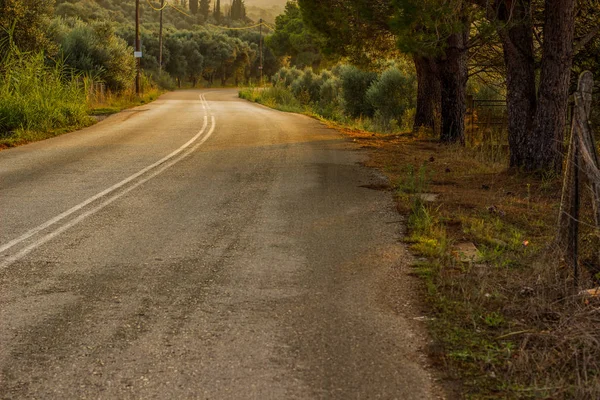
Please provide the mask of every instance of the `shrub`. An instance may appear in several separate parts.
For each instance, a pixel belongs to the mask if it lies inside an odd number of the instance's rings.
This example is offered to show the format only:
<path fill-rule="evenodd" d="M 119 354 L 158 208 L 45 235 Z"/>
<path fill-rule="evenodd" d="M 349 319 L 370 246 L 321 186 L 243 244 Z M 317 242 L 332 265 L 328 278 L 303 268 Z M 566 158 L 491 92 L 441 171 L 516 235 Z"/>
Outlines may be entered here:
<path fill-rule="evenodd" d="M 175 79 L 171 77 L 168 73 L 162 72 L 163 73 L 154 72 L 150 74 L 152 79 L 160 89 L 169 90 L 176 90 L 176 83 Z"/>
<path fill-rule="evenodd" d="M 320 77 L 313 72 L 312 69 L 307 68 L 291 85 L 291 90 L 295 97 L 299 99 L 301 103 L 306 104 L 310 102 L 315 103 L 319 101 L 320 96 L 321 82 Z"/>
<path fill-rule="evenodd" d="M 416 101 L 415 97 L 416 93 L 416 81 L 414 76 L 410 76 L 403 74 L 400 70 L 395 67 L 391 67 L 382 73 L 366 92 L 366 99 L 376 112 L 377 121 L 384 130 L 390 129 L 393 125 L 402 123 L 405 111 L 414 107 Z"/>
<path fill-rule="evenodd" d="M 64 25 L 58 28 L 57 40 L 61 45 L 63 56 L 67 64 L 79 72 L 83 72 L 90 76 L 98 77 L 104 81 L 109 89 L 115 92 L 121 92 L 131 87 L 135 74 L 135 61 L 132 48 L 128 47 L 124 40 L 116 36 L 111 25 L 107 23 L 97 23 L 89 25 L 76 21 L 66 21 Z M 66 25 L 71 23 L 72 27 Z"/>
<path fill-rule="evenodd" d="M 272 81 L 274 85 L 282 84 L 286 87 L 290 87 L 294 81 L 300 77 L 303 72 L 295 67 L 289 68 L 283 67 L 272 77 Z"/>
<path fill-rule="evenodd" d="M 320 101 L 321 105 L 325 105 L 329 104 L 337 106 L 340 106 L 342 102 L 341 93 L 341 79 L 333 77 L 323 82 L 320 88 Z"/>
<path fill-rule="evenodd" d="M 363 116 L 372 117 L 374 114 L 374 108 L 366 99 L 366 92 L 377 77 L 377 73 L 364 71 L 352 66 L 344 66 L 340 72 L 340 76 L 342 83 L 342 95 L 344 112 L 349 116 L 357 118 Z"/>
<path fill-rule="evenodd" d="M 299 109 L 300 105 L 298 101 L 290 90 L 280 85 L 268 88 L 266 88 L 261 95 L 263 99 L 267 100 L 271 100 L 285 110 L 294 110 Z"/>
<path fill-rule="evenodd" d="M 319 113 L 325 117 L 338 120 L 341 116 L 342 112 L 341 82 L 341 80 L 334 76 L 333 76 L 323 81 L 320 90 Z"/>

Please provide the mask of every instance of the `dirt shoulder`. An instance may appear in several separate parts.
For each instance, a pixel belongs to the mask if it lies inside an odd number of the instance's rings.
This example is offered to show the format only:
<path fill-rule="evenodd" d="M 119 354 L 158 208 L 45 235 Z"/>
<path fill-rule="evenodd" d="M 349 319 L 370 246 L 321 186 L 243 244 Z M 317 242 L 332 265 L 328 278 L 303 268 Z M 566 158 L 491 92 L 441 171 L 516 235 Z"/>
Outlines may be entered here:
<path fill-rule="evenodd" d="M 369 150 L 370 157 L 365 165 L 378 169 L 389 178 L 399 212 L 407 221 L 406 243 L 414 257 L 410 267 L 410 274 L 420 279 L 407 284 L 420 296 L 424 309 L 418 310 L 432 340 L 428 348 L 429 359 L 442 373 L 450 397 L 486 398 L 597 398 L 600 392 L 598 376 L 598 308 L 594 299 L 582 299 L 573 288 L 571 272 L 553 246 L 560 203 L 561 178 L 553 175 L 537 176 L 521 174 L 510 170 L 500 161 L 506 159 L 501 149 L 491 147 L 472 149 L 442 145 L 430 139 L 407 135 L 382 135 L 336 127 L 362 148 Z M 584 271 L 584 285 L 596 285 L 593 271 Z M 395 298 L 394 284 L 390 284 L 389 298 Z M 399 274 L 395 281 L 405 279 Z"/>

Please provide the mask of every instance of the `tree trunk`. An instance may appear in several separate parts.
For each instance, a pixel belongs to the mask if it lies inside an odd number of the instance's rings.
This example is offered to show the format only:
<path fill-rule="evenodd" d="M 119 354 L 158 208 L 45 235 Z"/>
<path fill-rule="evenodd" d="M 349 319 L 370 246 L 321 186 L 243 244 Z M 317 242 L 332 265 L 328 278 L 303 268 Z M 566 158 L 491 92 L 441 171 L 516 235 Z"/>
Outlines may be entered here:
<path fill-rule="evenodd" d="M 440 137 L 441 142 L 450 143 L 456 143 L 465 144 L 466 89 L 468 72 L 467 67 L 467 52 L 468 30 L 466 29 L 462 32 L 451 34 L 448 40 L 448 46 L 440 64 L 441 98 L 442 129 Z"/>
<path fill-rule="evenodd" d="M 532 171 L 541 170 L 554 170 L 558 172 L 562 169 L 564 135 L 566 122 L 570 76 L 573 57 L 574 20 L 575 0 L 546 0 L 543 51 L 540 76 L 540 87 L 538 93 L 538 102 L 530 144 L 527 149 L 528 155 L 524 166 L 526 170 Z"/>
<path fill-rule="evenodd" d="M 189 7 L 192 14 L 197 14 L 198 12 L 198 0 L 190 0 L 189 3 Z"/>
<path fill-rule="evenodd" d="M 435 132 L 436 128 L 439 128 L 436 123 L 440 114 L 441 96 L 441 87 L 439 71 L 436 59 L 430 57 L 416 56 L 413 57 L 416 69 L 418 89 L 416 111 L 413 130 L 417 131 L 422 128 L 429 129 Z"/>
<path fill-rule="evenodd" d="M 531 17 L 531 0 L 520 0 L 509 4 L 513 7 L 509 9 L 504 1 L 499 10 L 499 19 L 502 23 L 502 27 L 498 30 L 503 46 L 504 58 L 507 71 L 507 103 L 508 125 L 508 137 L 510 153 L 510 167 L 521 167 L 525 165 L 527 154 L 527 149 L 531 146 L 529 134 L 533 127 L 533 120 L 536 108 L 536 94 L 535 65 L 533 39 L 533 29 Z"/>

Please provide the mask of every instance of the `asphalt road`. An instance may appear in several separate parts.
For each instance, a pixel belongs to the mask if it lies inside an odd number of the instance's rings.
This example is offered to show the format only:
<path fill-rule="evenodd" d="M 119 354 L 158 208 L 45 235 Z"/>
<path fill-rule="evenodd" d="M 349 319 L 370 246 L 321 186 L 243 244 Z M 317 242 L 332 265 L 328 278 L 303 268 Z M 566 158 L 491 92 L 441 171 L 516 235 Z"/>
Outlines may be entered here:
<path fill-rule="evenodd" d="M 40 142 L 0 152 L 0 399 L 421 399 L 436 398 L 438 393 L 420 351 L 425 342 L 410 311 L 412 295 L 406 282 L 406 254 L 399 241 L 401 227 L 389 192 L 365 188 L 383 179 L 359 164 L 366 155 L 341 135 L 304 116 L 283 113 L 237 99 L 235 90 L 173 92 L 148 105 L 115 115 L 87 129 Z"/>

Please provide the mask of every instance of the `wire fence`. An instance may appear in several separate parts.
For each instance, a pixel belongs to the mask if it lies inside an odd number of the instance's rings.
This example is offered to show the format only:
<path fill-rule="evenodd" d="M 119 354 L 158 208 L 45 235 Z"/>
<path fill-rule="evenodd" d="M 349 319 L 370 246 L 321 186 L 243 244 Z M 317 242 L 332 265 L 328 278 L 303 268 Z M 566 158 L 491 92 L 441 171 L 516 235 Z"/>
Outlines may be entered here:
<path fill-rule="evenodd" d="M 104 103 L 107 97 L 107 93 L 106 84 L 102 82 L 97 82 L 93 81 L 88 84 L 87 97 L 89 103 L 95 104 Z"/>
<path fill-rule="evenodd" d="M 470 96 L 467 100 L 468 104 L 467 111 L 467 116 L 465 137 L 467 146 L 477 149 L 483 156 L 487 160 L 494 162 L 506 162 L 509 156 L 508 137 L 508 121 L 506 100 L 484 99 L 475 99 Z"/>
<path fill-rule="evenodd" d="M 589 121 L 592 104 L 592 94 L 594 83 L 592 72 L 586 71 L 580 76 L 577 90 L 574 94 L 574 104 L 571 111 L 572 116 L 571 131 L 563 181 L 563 186 L 558 226 L 557 245 L 563 256 L 565 261 L 572 266 L 574 283 L 577 288 L 584 281 L 598 284 L 600 280 L 600 162 L 595 137 Z"/>
<path fill-rule="evenodd" d="M 585 72 L 580 76 L 578 89 L 569 100 L 565 139 L 568 151 L 565 161 L 561 202 L 556 245 L 565 263 L 572 267 L 574 284 L 578 287 L 591 284 L 600 285 L 600 165 L 599 150 L 597 146 L 598 133 L 594 133 L 595 124 L 589 122 L 592 109 L 592 91 L 594 84 L 592 72 Z M 470 96 L 467 100 L 466 141 L 468 146 L 479 150 L 489 161 L 506 162 L 509 158 L 507 105 L 505 100 L 485 99 L 475 99 Z"/>

